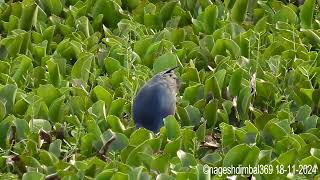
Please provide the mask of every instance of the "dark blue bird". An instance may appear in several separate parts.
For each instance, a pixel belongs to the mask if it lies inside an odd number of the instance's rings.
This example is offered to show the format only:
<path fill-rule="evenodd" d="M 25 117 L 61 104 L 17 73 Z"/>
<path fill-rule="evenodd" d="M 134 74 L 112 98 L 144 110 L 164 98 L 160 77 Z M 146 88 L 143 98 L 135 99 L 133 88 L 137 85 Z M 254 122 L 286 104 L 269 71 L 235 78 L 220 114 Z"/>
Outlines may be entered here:
<path fill-rule="evenodd" d="M 135 98 L 133 102 L 133 117 L 136 127 L 143 127 L 154 132 L 158 132 L 163 125 L 163 119 L 169 115 L 174 115 L 176 107 L 176 95 L 180 85 L 179 79 L 176 76 L 173 70 L 177 67 L 161 72 L 157 74 L 142 87 Z"/>

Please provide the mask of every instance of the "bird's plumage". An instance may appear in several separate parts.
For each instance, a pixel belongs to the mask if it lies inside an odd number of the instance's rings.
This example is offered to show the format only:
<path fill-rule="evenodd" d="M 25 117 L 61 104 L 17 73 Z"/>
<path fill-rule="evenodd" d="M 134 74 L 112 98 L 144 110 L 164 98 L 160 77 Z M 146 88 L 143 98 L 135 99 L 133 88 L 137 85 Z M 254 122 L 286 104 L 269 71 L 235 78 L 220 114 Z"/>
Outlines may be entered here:
<path fill-rule="evenodd" d="M 133 105 L 133 118 L 137 127 L 143 127 L 150 130 L 154 132 L 158 132 L 163 125 L 163 118 L 169 115 L 173 115 L 175 113 L 176 103 L 176 94 L 178 90 L 179 86 L 179 81 L 174 73 L 172 69 L 160 73 L 156 75 L 143 86 L 138 93 L 134 100 Z"/>

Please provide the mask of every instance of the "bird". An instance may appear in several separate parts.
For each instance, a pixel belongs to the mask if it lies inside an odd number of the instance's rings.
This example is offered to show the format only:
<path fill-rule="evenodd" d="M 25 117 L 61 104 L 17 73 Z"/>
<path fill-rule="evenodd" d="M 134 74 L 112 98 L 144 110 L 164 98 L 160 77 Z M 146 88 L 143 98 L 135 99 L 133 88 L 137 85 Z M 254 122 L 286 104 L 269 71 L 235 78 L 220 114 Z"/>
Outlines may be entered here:
<path fill-rule="evenodd" d="M 181 83 L 173 71 L 178 67 L 175 67 L 170 69 L 163 71 L 155 75 L 148 81 L 142 87 L 138 92 L 133 102 L 132 113 L 136 128 L 144 128 L 157 133 L 163 125 L 163 119 L 169 115 L 174 115 L 176 110 L 176 95 L 179 89 Z"/>

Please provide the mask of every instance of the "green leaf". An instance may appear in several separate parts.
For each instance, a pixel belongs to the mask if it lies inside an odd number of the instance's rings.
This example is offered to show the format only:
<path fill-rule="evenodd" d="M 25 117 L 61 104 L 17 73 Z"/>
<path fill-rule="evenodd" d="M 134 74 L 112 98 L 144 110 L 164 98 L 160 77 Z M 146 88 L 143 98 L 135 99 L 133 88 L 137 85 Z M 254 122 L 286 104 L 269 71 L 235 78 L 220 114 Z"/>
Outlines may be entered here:
<path fill-rule="evenodd" d="M 99 180 L 111 179 L 111 178 L 114 173 L 115 172 L 111 169 L 106 169 L 108 170 L 105 170 L 101 172 L 98 174 L 97 173 L 96 179 Z"/>
<path fill-rule="evenodd" d="M 189 153 L 187 153 L 181 150 L 180 149 L 177 153 L 177 155 L 180 160 L 182 164 L 182 166 L 187 167 L 192 166 L 196 166 L 197 163 L 193 155 Z"/>
<path fill-rule="evenodd" d="M 188 105 L 185 109 L 188 116 L 189 123 L 187 124 L 189 125 L 196 126 L 196 127 L 200 124 L 201 118 L 201 114 L 198 108 L 194 107 L 195 106 Z"/>
<path fill-rule="evenodd" d="M 60 85 L 61 80 L 59 67 L 57 63 L 52 60 L 48 60 L 50 61 L 47 61 L 48 70 L 49 74 L 49 78 L 51 82 L 55 87 L 59 87 Z"/>
<path fill-rule="evenodd" d="M 161 174 L 157 175 L 157 176 L 156 180 L 174 180 L 175 178 L 166 174 Z"/>
<path fill-rule="evenodd" d="M 34 2 L 30 1 L 24 1 L 24 3 L 22 3 L 22 12 L 20 20 L 20 25 L 21 29 L 26 30 L 30 30 L 32 25 L 32 22 L 35 16 L 36 12 L 37 6 Z"/>
<path fill-rule="evenodd" d="M 147 140 L 151 139 L 152 137 L 151 132 L 143 128 L 141 128 L 137 130 L 132 133 L 130 137 L 129 144 L 129 145 L 133 146 L 137 146 L 141 144 Z"/>
<path fill-rule="evenodd" d="M 218 9 L 216 5 L 211 4 L 205 8 L 203 16 L 204 20 L 205 30 L 208 34 L 212 34 L 216 28 L 217 21 L 218 15 Z"/>
<path fill-rule="evenodd" d="M 121 67 L 121 65 L 119 61 L 111 57 L 107 57 L 104 61 L 104 63 L 107 73 L 111 75 L 112 74 L 116 71 L 120 69 Z"/>
<path fill-rule="evenodd" d="M 21 140 L 26 139 L 29 132 L 29 128 L 28 123 L 25 119 L 20 119 L 16 118 L 15 120 L 14 118 L 14 124 L 16 127 L 16 136 L 17 140 Z"/>
<path fill-rule="evenodd" d="M 236 58 L 240 56 L 241 54 L 241 50 L 238 44 L 234 41 L 230 39 L 218 39 L 215 43 L 211 51 L 211 54 L 214 56 L 220 55 L 227 56 L 230 54 L 233 58 Z M 229 51 L 226 51 L 227 50 Z"/>
<path fill-rule="evenodd" d="M 206 123 L 202 123 L 197 130 L 196 133 L 197 138 L 198 142 L 203 142 L 205 141 L 206 129 Z"/>
<path fill-rule="evenodd" d="M 11 124 L 12 125 L 15 118 L 14 116 L 8 116 L 8 117 L 1 121 L 0 124 L 0 146 L 1 148 L 5 148 L 8 134 Z"/>
<path fill-rule="evenodd" d="M 187 87 L 184 92 L 183 95 L 183 97 L 184 99 L 189 101 L 191 105 L 192 104 L 193 104 L 197 101 L 203 98 L 204 96 L 204 86 L 201 84 L 195 84 L 197 85 Z"/>
<path fill-rule="evenodd" d="M 39 156 L 40 158 L 40 162 L 47 166 L 53 166 L 58 160 L 58 158 L 53 154 L 49 152 L 44 150 L 40 150 Z"/>
<path fill-rule="evenodd" d="M 315 6 L 316 0 L 306 0 L 302 6 L 301 5 L 301 10 L 299 16 L 300 14 L 300 23 L 302 28 L 306 29 L 310 29 L 312 26 L 313 17 Z"/>
<path fill-rule="evenodd" d="M 160 72 L 177 66 L 178 61 L 176 55 L 175 55 L 172 53 L 167 53 L 161 56 L 156 59 L 153 65 L 153 70 L 155 73 L 159 73 Z"/>
<path fill-rule="evenodd" d="M 242 88 L 239 94 L 239 96 L 237 100 L 237 107 L 240 114 L 242 120 L 246 120 L 249 119 L 249 107 L 251 100 L 251 88 L 247 87 L 243 88 Z"/>
<path fill-rule="evenodd" d="M 307 118 L 303 120 L 304 130 L 304 131 L 308 131 L 309 129 L 316 128 L 318 120 L 319 119 L 318 116 L 314 115 L 312 116 Z"/>
<path fill-rule="evenodd" d="M 91 54 L 86 54 L 82 56 L 76 61 L 76 62 L 72 68 L 71 75 L 72 78 L 75 79 L 81 79 L 85 82 L 87 82 L 89 78 L 92 61 L 94 60 L 94 56 Z"/>
<path fill-rule="evenodd" d="M 232 146 L 235 142 L 235 131 L 233 126 L 225 123 L 224 122 L 219 125 L 221 130 L 222 138 L 222 146 L 224 147 L 228 146 Z"/>
<path fill-rule="evenodd" d="M 48 84 L 44 85 L 40 85 L 40 86 L 37 90 L 37 95 L 39 96 L 45 101 L 46 105 L 50 107 L 50 106 L 55 100 L 61 96 L 60 92 L 51 84 Z"/>
<path fill-rule="evenodd" d="M 42 129 L 47 132 L 50 132 L 51 130 L 51 125 L 49 121 L 42 119 L 32 119 L 31 121 L 30 119 L 29 125 L 31 129 L 31 131 L 33 131 L 37 133 Z"/>
<path fill-rule="evenodd" d="M 211 128 L 211 127 L 215 127 L 215 125 L 217 121 L 217 116 L 218 104 L 218 100 L 216 99 L 212 100 L 210 100 L 210 101 L 206 106 L 204 111 L 204 115 L 203 115 L 207 122 L 207 126 Z"/>
<path fill-rule="evenodd" d="M 49 120 L 52 122 L 62 122 L 67 110 L 65 105 L 64 104 L 65 98 L 66 97 L 62 96 L 59 98 L 55 99 L 49 107 Z"/>
<path fill-rule="evenodd" d="M 215 152 L 213 153 L 209 153 L 204 156 L 201 160 L 205 163 L 209 164 L 213 166 L 217 166 L 223 159 L 219 153 Z"/>
<path fill-rule="evenodd" d="M 112 130 L 116 132 L 121 132 L 122 134 L 125 129 L 124 125 L 122 123 L 118 117 L 112 115 L 108 115 L 110 116 L 107 116 L 107 123 Z"/>
<path fill-rule="evenodd" d="M 5 118 L 6 114 L 6 107 L 4 102 L 0 99 L 0 121 L 1 121 Z"/>
<path fill-rule="evenodd" d="M 212 94 L 214 98 L 220 99 L 221 97 L 221 86 L 219 86 L 218 82 L 215 76 L 214 76 L 210 78 L 205 81 L 204 91 L 204 95 L 207 97 Z"/>
<path fill-rule="evenodd" d="M 248 3 L 248 0 L 236 0 L 231 10 L 231 19 L 236 22 L 240 24 L 244 21 L 246 16 Z"/>
<path fill-rule="evenodd" d="M 126 174 L 121 172 L 118 172 L 114 173 L 111 179 L 112 180 L 128 180 L 128 174 Z"/>
<path fill-rule="evenodd" d="M 95 1 L 93 8 L 92 6 L 92 11 L 91 11 L 94 18 L 99 15 L 103 13 L 103 17 L 104 25 L 105 23 L 108 27 L 115 28 L 117 27 L 117 23 L 123 18 L 123 15 L 121 13 L 122 10 L 119 4 L 117 4 L 117 2 L 110 0 L 97 0 L 99 1 Z"/>
<path fill-rule="evenodd" d="M 297 113 L 296 118 L 298 121 L 305 121 L 310 115 L 312 111 L 312 109 L 307 105 L 303 105 L 305 106 L 300 107 Z"/>
<path fill-rule="evenodd" d="M 298 18 L 296 14 L 291 8 L 287 6 L 283 6 L 275 15 L 274 17 L 275 21 L 278 21 L 287 22 L 291 24 L 297 24 L 299 19 Z"/>
<path fill-rule="evenodd" d="M 109 108 L 111 104 L 113 99 L 111 94 L 105 89 L 101 86 L 100 85 L 96 86 L 93 90 L 93 92 L 98 100 L 103 100 L 106 104 L 107 109 L 109 109 Z"/>
<path fill-rule="evenodd" d="M 284 120 L 277 122 L 276 123 L 276 119 L 272 121 L 270 121 L 265 125 L 264 130 L 263 129 L 265 135 L 266 135 L 270 134 L 275 140 L 279 140 L 285 136 L 291 133 L 292 133 L 288 120 Z"/>
<path fill-rule="evenodd" d="M 18 88 L 14 85 L 8 84 L 0 89 L 0 98 L 5 105 L 7 115 L 8 114 L 12 112 L 16 97 L 17 89 Z"/>
<path fill-rule="evenodd" d="M 227 152 L 223 161 L 223 166 L 226 167 L 236 166 L 242 164 L 240 165 L 246 166 L 250 166 L 248 165 L 254 166 L 257 159 L 259 155 L 259 150 L 256 146 L 250 147 L 246 144 L 240 144 L 236 146 L 235 146 Z"/>
<path fill-rule="evenodd" d="M 182 142 L 180 137 L 172 141 L 167 143 L 164 149 L 164 153 L 168 155 L 170 156 L 168 157 L 172 157 L 176 156 L 177 152 L 181 147 L 181 142 Z"/>
<path fill-rule="evenodd" d="M 158 156 L 153 160 L 153 162 L 151 164 L 151 168 L 158 171 L 162 173 L 167 173 L 169 168 L 169 164 L 170 158 L 167 154 L 162 154 Z"/>
<path fill-rule="evenodd" d="M 232 96 L 238 96 L 238 94 L 241 88 L 241 83 L 243 71 L 240 67 L 239 69 L 235 70 L 232 74 L 229 84 L 229 89 L 231 97 Z"/>
<path fill-rule="evenodd" d="M 40 180 L 45 179 L 45 175 L 41 173 L 37 172 L 27 172 L 23 174 L 22 179 L 23 180 L 32 180 L 36 179 Z"/>
<path fill-rule="evenodd" d="M 166 2 L 162 7 L 160 10 L 159 14 L 161 19 L 164 24 L 171 18 L 172 14 L 173 11 L 177 3 L 177 1 L 172 1 L 170 2 Z"/>
<path fill-rule="evenodd" d="M 180 135 L 180 128 L 178 123 L 174 117 L 175 116 L 170 115 L 165 118 L 164 119 L 164 123 L 166 130 L 167 137 L 171 140 L 173 140 L 179 137 Z"/>
<path fill-rule="evenodd" d="M 15 73 L 14 72 L 13 78 L 18 85 L 21 86 L 23 85 L 25 81 L 25 77 L 26 77 L 28 72 L 32 67 L 32 60 L 28 57 L 24 55 L 18 56 L 15 60 L 19 62 L 19 66 Z"/>
<path fill-rule="evenodd" d="M 117 99 L 113 101 L 112 102 L 110 108 L 108 112 L 109 115 L 114 115 L 118 117 L 120 117 L 122 114 L 124 110 L 124 107 L 126 103 L 126 100 L 121 98 Z"/>
<path fill-rule="evenodd" d="M 57 158 L 59 158 L 61 153 L 61 149 L 62 141 L 59 139 L 54 140 L 50 145 L 49 148 L 49 152 L 53 153 Z"/>
<path fill-rule="evenodd" d="M 94 134 L 90 133 L 86 134 L 85 136 L 81 137 L 80 152 L 82 155 L 87 156 L 91 155 L 91 154 L 93 150 L 93 141 L 96 140 L 96 136 Z"/>

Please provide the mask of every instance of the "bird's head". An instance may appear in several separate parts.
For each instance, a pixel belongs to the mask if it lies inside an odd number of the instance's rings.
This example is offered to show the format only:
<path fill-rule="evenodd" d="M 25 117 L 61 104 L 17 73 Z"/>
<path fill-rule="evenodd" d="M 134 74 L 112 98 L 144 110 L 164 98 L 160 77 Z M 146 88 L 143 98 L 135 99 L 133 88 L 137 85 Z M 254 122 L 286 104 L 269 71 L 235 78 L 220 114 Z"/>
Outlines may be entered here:
<path fill-rule="evenodd" d="M 178 68 L 176 67 L 169 69 L 161 72 L 156 75 L 155 75 L 153 79 L 157 82 L 161 81 L 162 82 L 168 85 L 168 86 L 172 92 L 176 93 L 180 87 L 181 83 L 180 81 L 174 72 L 174 69 Z"/>

